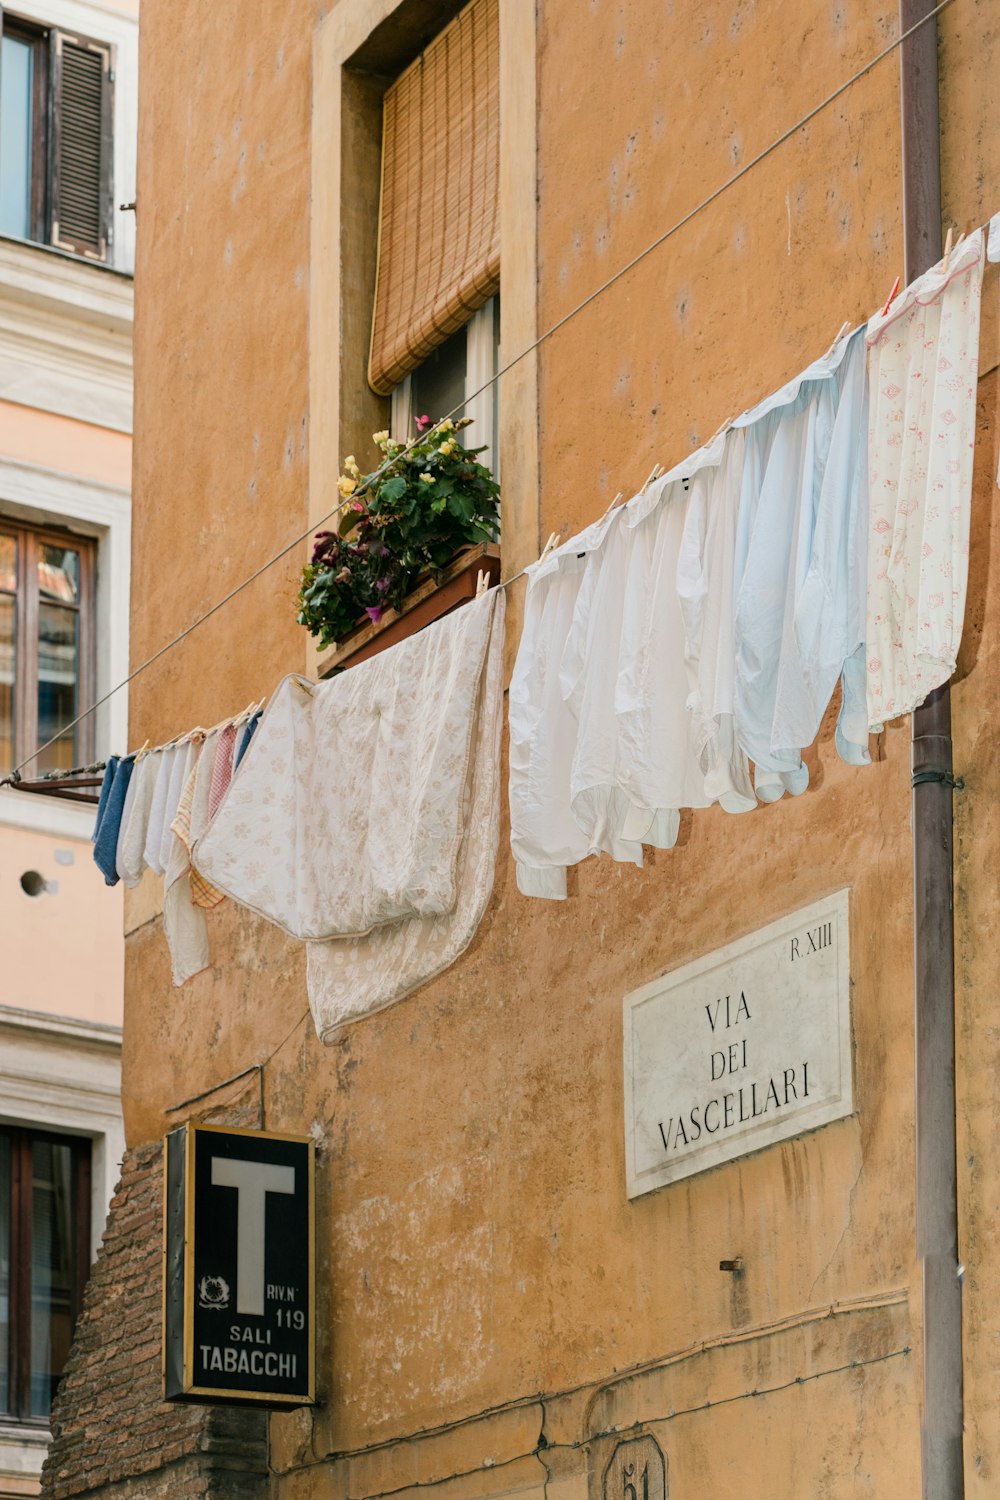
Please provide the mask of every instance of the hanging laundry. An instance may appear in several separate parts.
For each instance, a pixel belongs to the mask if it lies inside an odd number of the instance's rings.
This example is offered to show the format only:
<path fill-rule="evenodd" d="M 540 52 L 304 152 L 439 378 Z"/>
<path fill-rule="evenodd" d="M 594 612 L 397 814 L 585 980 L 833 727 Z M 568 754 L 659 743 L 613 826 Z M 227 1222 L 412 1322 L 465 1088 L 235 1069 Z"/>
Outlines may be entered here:
<path fill-rule="evenodd" d="M 163 753 L 160 749 L 137 753 L 131 785 L 134 794 L 129 800 L 128 817 L 123 819 L 116 858 L 116 868 L 126 886 L 135 887 L 139 882 L 146 866 L 144 855 L 147 831 Z"/>
<path fill-rule="evenodd" d="M 766 801 L 805 790 L 809 778 L 800 751 L 813 742 L 839 677 L 844 679 L 838 748 L 853 764 L 867 760 L 867 733 L 858 738 L 862 652 L 864 519 L 867 503 L 865 452 L 867 401 L 864 342 L 860 329 L 733 425 L 746 430 L 746 451 L 736 539 L 735 580 L 735 718 L 737 739 L 754 764 L 757 796 Z"/>
<path fill-rule="evenodd" d="M 175 837 L 164 876 L 164 932 L 170 953 L 173 985 L 179 986 L 209 966 L 210 960 L 208 932 L 204 909 L 193 901 L 190 877 L 190 847 L 192 840 L 192 810 L 200 771 L 211 755 L 210 770 L 214 771 L 215 740 L 208 749 L 207 741 L 202 736 L 192 744 L 186 776 L 171 829 Z"/>
<path fill-rule="evenodd" d="M 988 236 L 987 257 L 990 262 L 1000 262 L 1000 213 L 993 215 L 988 227 Z"/>
<path fill-rule="evenodd" d="M 111 755 L 106 762 L 100 790 L 94 825 L 91 835 L 91 842 L 95 844 L 120 758 L 116 755 Z"/>
<path fill-rule="evenodd" d="M 592 555 L 600 550 L 610 529 L 620 526 L 621 511 L 613 510 L 529 569 L 522 633 L 509 689 L 509 793 L 512 848 L 516 863 L 517 886 L 524 895 L 565 900 L 567 867 L 577 864 L 590 853 L 590 840 L 573 815 L 571 779 L 578 738 L 579 704 L 571 695 L 564 695 L 565 668 L 564 655 L 574 621 L 585 574 L 590 571 L 589 589 L 593 587 Z M 617 673 L 617 642 L 611 637 Z M 634 855 L 641 864 L 640 847 Z"/>
<path fill-rule="evenodd" d="M 947 269 L 943 259 L 870 320 L 866 337 L 870 353 L 871 406 L 869 452 L 871 503 L 868 562 L 867 646 L 867 707 L 870 726 L 876 732 L 890 719 L 911 711 L 954 672 L 961 635 L 966 595 L 978 366 L 978 344 L 983 266 L 983 233 L 979 229 L 953 251 Z"/>
<path fill-rule="evenodd" d="M 233 759 L 233 773 L 234 775 L 247 750 L 262 716 L 263 709 L 257 709 L 251 716 L 241 730 L 238 738 L 237 747 Z"/>
<path fill-rule="evenodd" d="M 105 798 L 102 784 L 102 799 L 104 803 L 93 851 L 95 863 L 104 875 L 106 884 L 111 887 L 118 883 L 119 876 L 116 867 L 116 857 L 118 838 L 133 768 L 134 757 L 126 756 L 117 762 L 110 788 Z"/>
<path fill-rule="evenodd" d="M 196 842 L 207 829 L 210 821 L 210 807 L 219 743 L 225 726 L 217 726 L 206 735 L 196 770 L 189 816 L 179 808 L 182 825 L 177 831 L 186 845 L 189 856 Z M 223 893 L 215 888 L 193 865 L 189 864 L 188 881 L 193 905 L 204 910 L 213 909 L 225 900 Z"/>
<path fill-rule="evenodd" d="M 734 596 L 735 539 L 745 453 L 745 431 L 738 429 L 721 433 L 683 465 L 665 475 L 665 483 L 680 480 L 691 487 L 677 570 L 677 590 L 684 626 L 684 652 L 688 684 L 687 707 L 692 716 L 693 749 L 703 773 L 706 799 L 735 814 L 757 807 L 747 759 L 736 740 L 734 710 L 735 647 Z"/>
<path fill-rule="evenodd" d="M 458 848 L 455 872 L 456 900 L 453 910 L 438 916 L 425 916 L 378 927 L 364 937 L 307 944 L 307 980 L 310 1004 L 318 1033 L 324 1041 L 332 1041 L 345 1024 L 399 1001 L 453 964 L 469 946 L 480 925 L 493 890 L 500 825 L 500 746 L 502 722 L 505 594 L 502 589 L 492 589 L 484 598 L 493 601 L 491 629 L 481 683 L 476 694 L 476 713 L 465 786 L 460 798 L 465 832 Z M 478 606 L 472 602 L 456 613 L 463 616 Z"/>
<path fill-rule="evenodd" d="M 193 850 L 195 867 L 224 892 L 303 940 L 359 935 L 380 924 L 415 915 L 439 914 L 453 909 L 456 896 L 454 865 L 462 830 L 462 795 L 493 608 L 464 609 L 357 668 L 317 686 L 298 676 L 285 678 L 272 699 L 230 794 Z"/>
<path fill-rule="evenodd" d="M 160 861 L 160 852 L 165 829 L 170 825 L 167 810 L 171 782 L 178 749 L 176 745 L 170 744 L 159 751 L 156 760 L 155 778 L 148 813 L 142 857 L 143 864 L 157 875 L 163 875 L 163 867 Z"/>
<path fill-rule="evenodd" d="M 742 439 L 728 440 L 720 435 L 630 501 L 623 521 L 632 539 L 615 704 L 623 780 L 632 805 L 623 830 L 625 835 L 664 849 L 674 846 L 679 830 L 681 809 L 706 807 L 720 798 L 729 812 L 755 807 L 745 756 L 733 745 L 723 743 L 703 715 L 696 716 L 699 663 L 705 620 L 696 603 L 697 578 L 690 576 L 692 544 L 701 519 L 710 514 L 726 529 L 724 484 L 732 487 L 731 510 L 739 493 L 739 471 L 728 451 L 730 446 L 742 451 Z"/>
<path fill-rule="evenodd" d="M 478 777 L 485 781 L 487 802 L 496 795 L 504 604 L 502 590 L 493 590 L 414 637 L 329 682 L 315 686 L 298 677 L 286 678 L 271 700 L 227 798 L 191 851 L 194 867 L 222 891 L 291 932 L 330 950 L 330 965 L 351 974 L 349 998 L 341 999 L 322 980 L 327 960 L 310 956 L 310 991 L 318 1028 L 323 1035 L 347 1013 L 363 1014 L 409 992 L 454 958 L 472 937 L 492 885 L 496 816 L 485 820 L 492 837 L 471 826 Z M 427 930 L 381 944 L 379 962 L 362 946 L 350 950 L 336 940 L 426 920 Z"/>
<path fill-rule="evenodd" d="M 620 661 L 623 624 L 634 538 L 624 523 L 624 508 L 611 511 L 598 545 L 588 553 L 559 667 L 559 689 L 575 720 L 576 737 L 569 769 L 569 803 L 573 818 L 585 837 L 587 854 L 607 853 L 614 859 L 643 866 L 642 839 L 624 831 L 632 800 L 625 787 L 615 698 Z"/>
<path fill-rule="evenodd" d="M 209 819 L 213 818 L 225 799 L 233 776 L 233 764 L 237 731 L 234 723 L 227 723 L 219 731 L 216 747 L 209 792 L 208 814 Z"/>

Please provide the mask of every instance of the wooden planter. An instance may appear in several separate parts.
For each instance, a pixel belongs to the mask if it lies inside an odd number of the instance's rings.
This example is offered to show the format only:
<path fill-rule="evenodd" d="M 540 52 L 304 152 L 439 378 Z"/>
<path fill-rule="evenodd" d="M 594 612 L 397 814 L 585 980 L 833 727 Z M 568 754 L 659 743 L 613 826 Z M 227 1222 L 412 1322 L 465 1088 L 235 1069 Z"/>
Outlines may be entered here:
<path fill-rule="evenodd" d="M 401 611 L 388 611 L 377 624 L 363 623 L 319 658 L 318 671 L 321 678 L 329 677 L 338 671 L 357 664 L 401 641 L 448 614 L 475 596 L 479 570 L 487 571 L 493 587 L 500 577 L 500 550 L 498 545 L 490 543 L 463 549 L 451 563 L 416 587 L 405 599 Z"/>

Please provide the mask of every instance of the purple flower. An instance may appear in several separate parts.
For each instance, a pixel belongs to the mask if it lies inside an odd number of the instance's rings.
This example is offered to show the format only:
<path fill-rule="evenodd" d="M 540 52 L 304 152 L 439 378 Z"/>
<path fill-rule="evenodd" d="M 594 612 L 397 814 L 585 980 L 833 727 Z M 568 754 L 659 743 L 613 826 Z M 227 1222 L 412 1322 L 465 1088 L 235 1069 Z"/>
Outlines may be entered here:
<path fill-rule="evenodd" d="M 376 581 L 376 589 L 380 592 L 385 592 L 390 586 L 390 580 L 387 578 L 381 578 Z"/>
<path fill-rule="evenodd" d="M 380 605 L 375 606 L 370 606 L 366 607 L 365 612 L 369 617 L 373 624 L 378 624 L 384 613 L 384 607 Z"/>

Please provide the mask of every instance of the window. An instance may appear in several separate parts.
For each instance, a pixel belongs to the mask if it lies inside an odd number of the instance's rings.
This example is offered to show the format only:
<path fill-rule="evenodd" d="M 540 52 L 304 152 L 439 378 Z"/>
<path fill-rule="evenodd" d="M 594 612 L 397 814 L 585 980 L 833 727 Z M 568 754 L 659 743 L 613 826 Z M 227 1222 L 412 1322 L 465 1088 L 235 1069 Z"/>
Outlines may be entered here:
<path fill-rule="evenodd" d="M 474 419 L 467 439 L 472 446 L 488 448 L 484 460 L 499 478 L 499 456 L 496 440 L 498 429 L 498 384 L 480 390 L 497 374 L 499 349 L 499 297 L 494 297 L 470 319 L 466 325 L 451 335 L 392 392 L 391 432 L 399 439 L 415 436 L 415 419 L 424 415 L 436 420 L 459 408 L 459 414 Z"/>
<path fill-rule="evenodd" d="M 91 699 L 94 689 L 93 656 L 94 543 L 58 532 L 13 527 L 0 519 L 0 766 L 10 768 L 29 758 L 47 739 L 58 736 L 26 769 L 26 779 L 50 770 L 71 768 L 92 756 L 92 730 L 89 718 L 73 729 L 64 728 L 81 712 L 81 694 Z"/>
<path fill-rule="evenodd" d="M 496 469 L 493 389 L 474 399 L 473 393 L 492 379 L 497 370 L 499 265 L 499 11 L 497 0 L 471 0 L 385 91 L 382 108 L 381 179 L 376 280 L 369 360 L 369 384 L 375 393 L 392 396 L 392 430 L 397 437 L 412 435 L 413 419 L 423 414 L 437 420 L 466 401 L 465 414 L 473 418 L 472 444 L 489 446 L 488 462 Z"/>
<path fill-rule="evenodd" d="M 112 179 L 111 120 L 113 75 L 111 47 L 57 30 L 42 28 L 2 12 L 0 27 L 0 235 L 51 245 L 100 261 L 108 260 L 111 237 Z"/>
<path fill-rule="evenodd" d="M 20 1422 L 44 1422 L 49 1415 L 56 1386 L 65 1365 L 89 1267 L 90 1142 L 21 1128 L 0 1127 L 0 1413 Z"/>

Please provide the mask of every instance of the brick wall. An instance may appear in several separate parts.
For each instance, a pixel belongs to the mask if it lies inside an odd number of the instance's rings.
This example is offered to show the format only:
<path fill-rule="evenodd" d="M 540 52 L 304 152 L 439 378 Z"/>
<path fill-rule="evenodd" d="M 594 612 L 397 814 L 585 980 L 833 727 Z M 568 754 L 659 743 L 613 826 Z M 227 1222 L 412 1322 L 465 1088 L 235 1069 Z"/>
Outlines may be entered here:
<path fill-rule="evenodd" d="M 266 1495 L 267 1433 L 265 1413 L 247 1409 L 179 1405 L 162 1400 L 161 1367 L 163 1153 L 160 1141 L 127 1152 L 97 1260 L 93 1268 L 70 1357 L 57 1393 L 52 1418 L 52 1442 L 42 1474 L 42 1496 L 49 1500 L 98 1494 L 110 1500 L 229 1500 L 237 1495 L 246 1500 Z"/>

